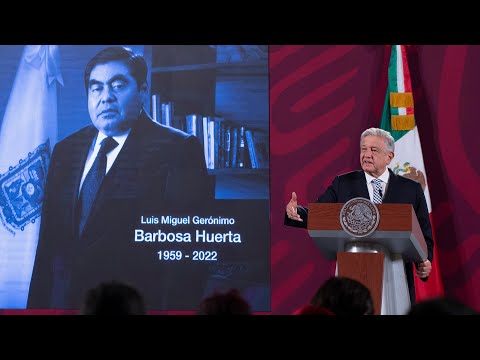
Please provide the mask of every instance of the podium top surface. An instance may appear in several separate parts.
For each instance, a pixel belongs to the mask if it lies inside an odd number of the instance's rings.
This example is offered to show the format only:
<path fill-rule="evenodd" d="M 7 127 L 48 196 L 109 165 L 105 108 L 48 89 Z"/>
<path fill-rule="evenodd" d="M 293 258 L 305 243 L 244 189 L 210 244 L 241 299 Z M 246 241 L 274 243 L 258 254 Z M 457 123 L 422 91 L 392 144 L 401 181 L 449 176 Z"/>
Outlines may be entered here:
<path fill-rule="evenodd" d="M 336 252 L 341 252 L 353 244 L 363 245 L 367 244 L 382 248 L 387 252 L 393 254 L 399 254 L 414 261 L 420 261 L 427 258 L 427 247 L 413 208 L 410 204 L 377 204 L 380 216 L 377 229 L 372 233 L 364 237 L 353 237 L 344 230 L 340 223 L 340 212 L 344 203 L 311 203 L 309 207 L 308 232 L 321 252 L 329 259 L 336 259 Z"/>

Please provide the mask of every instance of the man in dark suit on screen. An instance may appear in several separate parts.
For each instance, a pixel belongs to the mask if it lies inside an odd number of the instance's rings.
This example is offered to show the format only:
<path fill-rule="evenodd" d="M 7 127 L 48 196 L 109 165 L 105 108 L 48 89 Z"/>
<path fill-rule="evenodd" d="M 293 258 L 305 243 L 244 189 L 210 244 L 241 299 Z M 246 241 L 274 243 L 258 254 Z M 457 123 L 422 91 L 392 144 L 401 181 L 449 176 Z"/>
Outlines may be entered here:
<path fill-rule="evenodd" d="M 363 132 L 360 139 L 360 161 L 362 170 L 354 171 L 337 176 L 329 187 L 316 201 L 322 203 L 345 203 L 353 198 L 362 197 L 371 200 L 376 203 L 404 203 L 412 205 L 418 220 L 427 245 L 427 259 L 415 264 L 417 269 L 416 273 L 423 281 L 427 280 L 431 270 L 431 262 L 433 258 L 433 242 L 431 225 L 425 196 L 420 183 L 396 174 L 387 168 L 394 157 L 394 140 L 390 133 L 384 130 L 376 128 L 370 128 Z M 307 228 L 308 214 L 308 209 L 298 205 L 296 193 L 292 192 L 292 197 L 286 207 L 285 224 L 291 226 Z M 415 303 L 415 295 L 413 267 L 411 262 L 405 260 L 405 271 L 408 284 L 411 305 Z M 379 197 L 379 201 L 375 201 L 375 197 Z"/>
<path fill-rule="evenodd" d="M 172 209 L 179 204 L 191 205 L 208 197 L 210 189 L 202 147 L 197 138 L 175 129 L 155 123 L 144 110 L 144 103 L 148 92 L 146 63 L 143 57 L 124 47 L 110 47 L 101 51 L 90 60 L 85 69 L 84 79 L 88 100 L 88 109 L 92 124 L 67 137 L 55 146 L 50 163 L 42 212 L 42 220 L 28 300 L 27 308 L 79 308 L 87 290 L 104 281 L 116 280 L 131 283 L 147 296 L 147 306 L 155 308 L 174 306 L 190 308 L 190 303 L 174 302 L 173 297 L 189 298 L 181 293 L 185 285 L 191 293 L 191 303 L 195 304 L 201 296 L 201 284 L 176 285 L 188 278 L 188 266 L 178 268 L 178 273 L 172 274 L 172 269 L 165 269 L 156 256 L 157 248 L 148 247 L 146 243 L 135 243 L 133 231 L 141 216 L 154 215 L 155 211 Z"/>

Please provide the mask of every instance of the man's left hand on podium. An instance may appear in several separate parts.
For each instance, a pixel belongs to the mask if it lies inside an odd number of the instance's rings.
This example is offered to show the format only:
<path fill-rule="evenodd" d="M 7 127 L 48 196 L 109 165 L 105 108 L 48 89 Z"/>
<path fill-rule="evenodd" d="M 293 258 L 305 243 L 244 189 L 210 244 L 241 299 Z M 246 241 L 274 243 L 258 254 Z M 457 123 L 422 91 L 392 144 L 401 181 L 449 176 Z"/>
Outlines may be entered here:
<path fill-rule="evenodd" d="M 432 267 L 431 262 L 427 259 L 421 262 L 417 263 L 416 264 L 417 272 L 416 272 L 418 277 L 419 276 L 420 278 L 424 278 L 428 277 L 431 271 Z"/>

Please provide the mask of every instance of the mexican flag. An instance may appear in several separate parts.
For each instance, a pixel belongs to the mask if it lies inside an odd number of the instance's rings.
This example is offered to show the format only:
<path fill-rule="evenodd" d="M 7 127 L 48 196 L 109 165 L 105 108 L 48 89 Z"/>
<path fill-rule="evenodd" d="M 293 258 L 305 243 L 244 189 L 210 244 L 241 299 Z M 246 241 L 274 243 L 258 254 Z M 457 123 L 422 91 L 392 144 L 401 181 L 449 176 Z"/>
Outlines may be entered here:
<path fill-rule="evenodd" d="M 389 131 L 395 140 L 395 156 L 389 166 L 395 173 L 419 181 L 424 191 L 432 225 L 431 203 L 418 130 L 414 113 L 413 95 L 405 47 L 404 45 L 392 45 L 390 62 L 388 69 L 388 84 L 383 111 L 380 127 L 385 130 Z M 434 246 L 434 254 L 430 276 L 426 282 L 422 281 L 415 275 L 416 302 L 426 299 L 445 295 L 438 265 L 437 247 Z M 433 233 L 434 244 L 437 242 Z"/>

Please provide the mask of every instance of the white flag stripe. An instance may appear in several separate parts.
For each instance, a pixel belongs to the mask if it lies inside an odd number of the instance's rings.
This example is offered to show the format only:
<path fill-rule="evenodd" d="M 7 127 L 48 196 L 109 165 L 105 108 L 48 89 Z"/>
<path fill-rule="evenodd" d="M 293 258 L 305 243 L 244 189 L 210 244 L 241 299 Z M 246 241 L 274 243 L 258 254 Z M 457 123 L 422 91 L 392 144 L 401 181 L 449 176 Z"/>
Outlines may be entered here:
<path fill-rule="evenodd" d="M 431 203 L 427 178 L 423 158 L 422 149 L 417 126 L 415 126 L 413 130 L 410 131 L 395 142 L 395 155 L 389 167 L 393 169 L 398 163 L 403 168 L 403 163 L 409 162 L 411 166 L 422 172 L 425 177 L 426 186 L 424 191 L 427 203 L 429 214 L 431 211 Z"/>
<path fill-rule="evenodd" d="M 41 202 L 39 197 L 29 202 L 33 195 L 41 194 L 41 181 L 34 182 L 38 177 L 38 168 L 32 167 L 46 164 L 39 155 L 39 146 L 49 141 L 51 151 L 57 138 L 57 88 L 56 81 L 62 82 L 59 66 L 58 51 L 57 46 L 41 45 L 26 45 L 23 52 L 5 111 L 0 132 L 0 199 L 7 200 L 7 204 L 0 202 L 0 308 L 25 308 L 38 238 L 40 220 L 38 216 Z"/>

